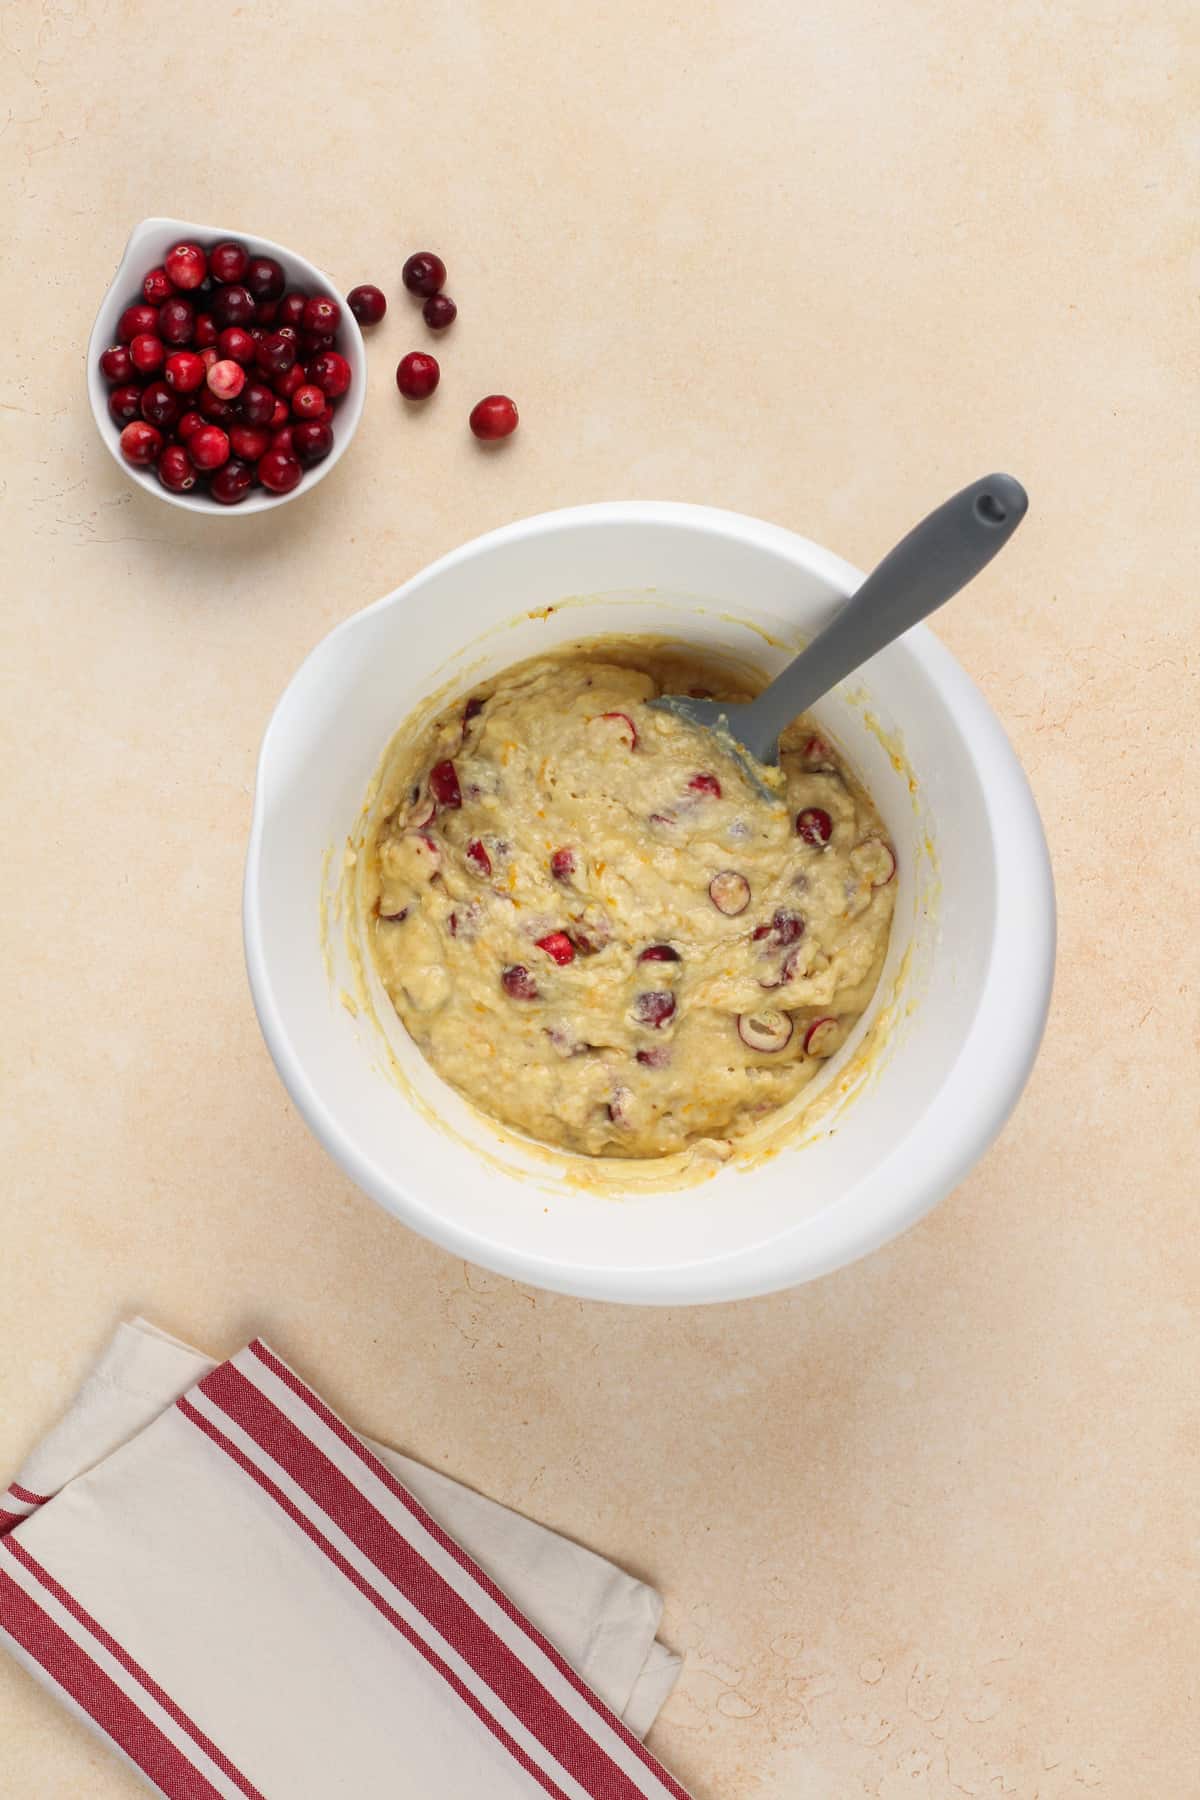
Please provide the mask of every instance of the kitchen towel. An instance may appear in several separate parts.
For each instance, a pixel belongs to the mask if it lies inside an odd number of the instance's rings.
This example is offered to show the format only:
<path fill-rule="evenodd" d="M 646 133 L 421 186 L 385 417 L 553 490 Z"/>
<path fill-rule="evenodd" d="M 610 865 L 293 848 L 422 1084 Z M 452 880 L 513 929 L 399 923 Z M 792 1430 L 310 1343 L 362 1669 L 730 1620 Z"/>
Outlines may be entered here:
<path fill-rule="evenodd" d="M 689 1800 L 641 1741 L 676 1679 L 680 1661 L 654 1637 L 662 1605 L 653 1591 L 596 1555 L 406 1457 L 357 1435 L 261 1340 L 219 1365 L 140 1320 L 122 1326 L 63 1420 L 34 1451 L 0 1501 L 0 1641 L 74 1711 L 102 1733 L 164 1794 L 186 1800 L 350 1800 L 385 1794 L 420 1800 L 507 1800 L 539 1793 L 561 1800 Z"/>

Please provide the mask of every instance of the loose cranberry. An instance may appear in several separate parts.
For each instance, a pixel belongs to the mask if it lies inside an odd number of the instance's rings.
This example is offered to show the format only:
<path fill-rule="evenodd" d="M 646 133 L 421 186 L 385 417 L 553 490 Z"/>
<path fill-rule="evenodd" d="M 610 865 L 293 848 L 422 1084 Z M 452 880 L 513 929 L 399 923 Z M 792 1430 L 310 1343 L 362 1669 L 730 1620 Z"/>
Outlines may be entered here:
<path fill-rule="evenodd" d="M 659 990 L 640 993 L 635 998 L 633 1006 L 633 1016 L 636 1022 L 660 1028 L 675 1014 L 676 1002 L 674 996 L 668 992 Z"/>
<path fill-rule="evenodd" d="M 183 414 L 177 423 L 175 429 L 177 438 L 186 443 L 194 432 L 202 428 L 206 422 L 202 414 L 195 410 L 189 410 Z"/>
<path fill-rule="evenodd" d="M 166 353 L 163 341 L 158 335 L 140 334 L 133 338 L 129 346 L 129 352 L 135 371 L 143 375 L 155 374 L 163 365 Z"/>
<path fill-rule="evenodd" d="M 301 328 L 293 325 L 285 324 L 276 326 L 277 335 L 290 341 L 299 349 Z"/>
<path fill-rule="evenodd" d="M 573 850 L 569 848 L 560 848 L 553 853 L 550 860 L 550 868 L 553 878 L 565 884 L 570 882 L 576 870 L 576 858 Z"/>
<path fill-rule="evenodd" d="M 373 326 L 381 321 L 387 311 L 387 301 L 382 291 L 374 284 L 360 284 L 351 290 L 347 296 L 347 305 L 360 326 Z"/>
<path fill-rule="evenodd" d="M 255 463 L 270 449 L 271 441 L 268 431 L 262 427 L 236 424 L 230 427 L 229 434 L 231 448 L 234 456 L 242 460 Z"/>
<path fill-rule="evenodd" d="M 119 320 L 117 334 L 120 344 L 129 344 L 135 336 L 144 333 L 157 333 L 160 328 L 159 312 L 155 307 L 145 304 L 135 304 L 125 309 Z"/>
<path fill-rule="evenodd" d="M 254 298 L 269 301 L 278 300 L 284 292 L 285 282 L 284 270 L 276 259 L 265 256 L 255 256 L 250 259 L 245 276 L 245 284 Z"/>
<path fill-rule="evenodd" d="M 273 405 L 271 417 L 269 423 L 274 430 L 285 426 L 290 416 L 289 404 L 281 398 L 273 395 Z"/>
<path fill-rule="evenodd" d="M 120 447 L 127 461 L 136 466 L 143 467 L 153 464 L 162 450 L 164 441 L 161 432 L 150 424 L 140 420 L 133 420 L 125 426 L 120 436 Z"/>
<path fill-rule="evenodd" d="M 315 334 L 335 334 L 341 322 L 341 307 L 335 298 L 324 295 L 314 295 L 306 301 L 302 318 L 303 329 Z"/>
<path fill-rule="evenodd" d="M 325 406 L 325 397 L 322 391 L 313 384 L 304 384 L 297 386 L 291 397 L 292 410 L 300 419 L 312 419 L 323 413 Z"/>
<path fill-rule="evenodd" d="M 294 427 L 289 423 L 274 430 L 271 434 L 269 448 L 274 451 L 289 456 L 294 455 Z"/>
<path fill-rule="evenodd" d="M 481 400 L 473 409 L 469 418 L 470 429 L 477 438 L 487 442 L 505 438 L 517 428 L 519 417 L 516 406 L 510 398 L 502 395 L 490 395 Z"/>
<path fill-rule="evenodd" d="M 267 385 L 255 379 L 250 379 L 242 390 L 239 402 L 239 409 L 242 417 L 248 425 L 269 425 L 275 406 L 275 396 Z"/>
<path fill-rule="evenodd" d="M 672 963 L 680 961 L 680 953 L 670 945 L 661 943 L 649 946 L 640 953 L 637 959 L 639 963 L 650 962 L 667 962 Z"/>
<path fill-rule="evenodd" d="M 199 287 L 208 272 L 208 263 L 204 252 L 197 243 L 183 242 L 173 246 L 164 259 L 165 273 L 176 288 L 189 290 Z"/>
<path fill-rule="evenodd" d="M 233 361 L 243 366 L 255 361 L 256 341 L 244 327 L 236 326 L 229 326 L 220 333 L 217 343 L 221 358 Z"/>
<path fill-rule="evenodd" d="M 134 366 L 127 346 L 119 344 L 104 350 L 99 359 L 100 369 L 110 383 L 127 384 L 133 376 Z"/>
<path fill-rule="evenodd" d="M 193 330 L 193 341 L 196 348 L 199 349 L 216 346 L 218 339 L 218 328 L 215 320 L 209 311 L 195 315 Z"/>
<path fill-rule="evenodd" d="M 329 398 L 337 398 L 347 390 L 351 383 L 352 373 L 349 362 L 339 353 L 331 350 L 323 352 L 313 359 L 307 370 L 309 380 L 317 385 Z"/>
<path fill-rule="evenodd" d="M 179 403 L 170 386 L 164 380 L 156 380 L 149 383 L 142 392 L 141 413 L 146 422 L 163 430 L 170 429 L 179 415 Z"/>
<path fill-rule="evenodd" d="M 279 398 L 289 401 L 300 388 L 312 384 L 306 383 L 305 372 L 299 363 L 294 363 L 290 369 L 274 377 L 273 384 L 274 391 Z M 325 398 L 320 389 L 315 389 L 323 402 L 319 410 L 323 410 Z"/>
<path fill-rule="evenodd" d="M 404 286 L 410 293 L 423 297 L 434 295 L 443 287 L 446 277 L 446 268 L 441 258 L 430 252 L 420 252 L 410 256 L 403 265 L 402 278 Z"/>
<path fill-rule="evenodd" d="M 691 777 L 687 784 L 689 790 L 700 793 L 719 799 L 722 794 L 721 784 L 714 774 L 702 772 Z"/>
<path fill-rule="evenodd" d="M 246 374 L 239 362 L 226 358 L 214 363 L 207 371 L 208 386 L 223 400 L 236 400 L 245 386 Z"/>
<path fill-rule="evenodd" d="M 434 331 L 444 330 L 453 323 L 457 315 L 457 304 L 448 296 L 442 293 L 435 293 L 426 300 L 422 309 L 422 316 L 427 326 Z"/>
<path fill-rule="evenodd" d="M 158 267 L 148 272 L 143 281 L 143 294 L 147 303 L 157 306 L 174 294 L 175 289 L 164 268 Z"/>
<path fill-rule="evenodd" d="M 300 352 L 306 360 L 310 360 L 315 356 L 333 348 L 335 343 L 335 336 L 331 333 L 313 332 L 303 328 L 299 331 L 298 342 Z"/>
<path fill-rule="evenodd" d="M 278 302 L 275 322 L 277 326 L 287 325 L 297 329 L 301 326 L 308 301 L 305 295 L 296 291 L 289 291 Z"/>
<path fill-rule="evenodd" d="M 181 297 L 177 296 L 166 301 L 159 310 L 156 329 L 166 343 L 174 347 L 182 347 L 193 343 L 195 324 L 195 313 L 191 302 Z"/>
<path fill-rule="evenodd" d="M 217 283 L 241 283 L 246 275 L 249 262 L 249 253 L 245 246 L 236 240 L 225 240 L 213 247 L 208 256 L 209 270 Z"/>
<path fill-rule="evenodd" d="M 575 946 L 565 932 L 556 931 L 536 940 L 537 947 L 549 955 L 556 964 L 564 966 L 573 961 L 575 954 Z"/>
<path fill-rule="evenodd" d="M 197 403 L 198 408 L 208 422 L 224 426 L 238 419 L 238 410 L 235 403 L 221 399 L 207 384 L 198 392 Z"/>
<path fill-rule="evenodd" d="M 492 870 L 492 862 L 486 847 L 480 839 L 473 839 L 466 845 L 465 858 L 476 874 L 484 878 L 490 877 Z"/>
<path fill-rule="evenodd" d="M 396 384 L 402 396 L 411 401 L 420 401 L 429 397 L 437 388 L 440 378 L 440 368 L 435 358 L 420 352 L 412 352 L 405 355 L 398 364 L 396 372 Z"/>
<path fill-rule="evenodd" d="M 265 328 L 277 324 L 279 301 L 275 299 L 256 299 L 256 321 Z"/>
<path fill-rule="evenodd" d="M 248 327 L 256 321 L 256 309 L 254 297 L 246 285 L 231 284 L 217 288 L 212 298 L 211 311 L 220 328 L 234 326 Z"/>
<path fill-rule="evenodd" d="M 220 504 L 235 505 L 245 499 L 253 484 L 253 472 L 249 464 L 231 459 L 216 471 L 208 490 L 212 499 Z"/>
<path fill-rule="evenodd" d="M 297 423 L 290 428 L 291 432 L 293 452 L 305 468 L 312 467 L 330 453 L 334 443 L 333 433 L 329 425 L 317 420 L 305 420 Z"/>
<path fill-rule="evenodd" d="M 206 375 L 211 368 L 220 360 L 219 350 L 214 346 L 209 346 L 198 352 Z"/>
<path fill-rule="evenodd" d="M 188 443 L 188 450 L 197 468 L 205 470 L 214 469 L 226 462 L 230 453 L 230 442 L 227 432 L 213 424 L 207 424 L 191 434 Z"/>
<path fill-rule="evenodd" d="M 196 470 L 187 450 L 180 443 L 166 445 L 158 462 L 158 477 L 163 486 L 174 492 L 187 492 L 196 485 Z"/>
<path fill-rule="evenodd" d="M 518 964 L 504 968 L 500 977 L 503 990 L 512 999 L 532 1001 L 538 999 L 538 991 L 536 983 L 525 966 Z"/>
<path fill-rule="evenodd" d="M 802 809 L 797 815 L 795 828 L 798 836 L 806 843 L 813 846 L 821 846 L 829 842 L 833 828 L 831 816 L 823 809 L 815 807 Z"/>
<path fill-rule="evenodd" d="M 273 331 L 266 334 L 256 345 L 256 362 L 259 369 L 268 376 L 283 375 L 296 363 L 297 349 L 294 339 L 280 331 Z"/>
<path fill-rule="evenodd" d="M 462 803 L 460 787 L 457 772 L 452 760 L 446 759 L 434 765 L 430 771 L 429 780 L 430 791 L 438 805 L 447 809 L 458 809 Z"/>
<path fill-rule="evenodd" d="M 109 394 L 108 403 L 110 414 L 118 424 L 124 425 L 132 420 L 140 418 L 141 390 L 139 385 L 132 383 L 114 388 Z"/>
<path fill-rule="evenodd" d="M 301 480 L 303 472 L 300 462 L 294 455 L 273 447 L 258 463 L 258 476 L 263 486 L 273 493 L 282 494 L 290 492 Z"/>
<path fill-rule="evenodd" d="M 164 380 L 178 394 L 191 393 L 200 387 L 205 378 L 206 371 L 204 361 L 197 353 L 187 350 L 178 350 L 167 356 L 164 368 Z"/>

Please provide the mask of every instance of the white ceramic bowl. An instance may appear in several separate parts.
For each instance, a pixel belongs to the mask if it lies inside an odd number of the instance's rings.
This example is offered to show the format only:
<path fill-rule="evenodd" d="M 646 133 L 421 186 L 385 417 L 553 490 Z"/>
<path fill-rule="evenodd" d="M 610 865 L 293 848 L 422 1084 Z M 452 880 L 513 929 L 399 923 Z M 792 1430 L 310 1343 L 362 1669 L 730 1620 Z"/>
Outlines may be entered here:
<path fill-rule="evenodd" d="M 164 218 L 147 218 L 133 229 L 113 280 L 97 314 L 87 351 L 87 380 L 90 403 L 100 436 L 124 474 L 143 490 L 168 503 L 212 518 L 262 513 L 310 493 L 325 478 L 346 451 L 358 425 L 365 399 L 366 357 L 361 331 L 342 294 L 323 271 L 294 251 L 271 240 L 243 231 Z M 206 247 L 226 239 L 238 239 L 255 255 L 273 256 L 283 265 L 289 283 L 315 293 L 327 293 L 338 300 L 343 310 L 338 343 L 352 370 L 351 385 L 336 407 L 333 448 L 325 459 L 304 473 L 302 481 L 287 494 L 275 495 L 254 487 L 238 505 L 222 506 L 199 492 L 175 493 L 163 487 L 153 470 L 137 469 L 126 461 L 119 448 L 120 431 L 108 409 L 109 386 L 99 367 L 99 357 L 107 347 L 117 342 L 117 325 L 127 306 L 141 300 L 141 283 L 147 271 L 162 264 L 166 252 L 180 240 L 193 240 Z"/>
<path fill-rule="evenodd" d="M 753 1164 L 731 1163 L 705 1183 L 644 1192 L 634 1163 L 623 1199 L 573 1186 L 551 1173 L 571 1160 L 514 1148 L 433 1074 L 374 985 L 401 1082 L 388 1072 L 377 1025 L 338 1003 L 347 968 L 326 972 L 316 910 L 327 851 L 336 866 L 384 746 L 408 713 L 449 679 L 471 680 L 549 647 L 606 631 L 666 633 L 778 667 L 862 579 L 848 563 L 786 530 L 727 512 L 674 504 L 608 503 L 523 520 L 462 547 L 332 632 L 299 669 L 276 708 L 262 746 L 246 874 L 243 920 L 250 982 L 266 1041 L 299 1111 L 351 1178 L 400 1219 L 465 1259 L 544 1287 L 621 1302 L 712 1302 L 784 1288 L 836 1268 L 893 1237 L 947 1193 L 986 1149 L 1013 1107 L 1034 1061 L 1049 1001 L 1055 934 L 1053 884 L 1041 825 L 1026 779 L 993 713 L 930 631 L 915 629 L 814 710 L 867 781 L 898 848 L 900 884 L 889 959 L 872 1009 L 823 1077 L 829 1106 L 795 1144 Z M 861 1079 L 850 1081 L 860 1043 L 885 1006 L 893 1020 Z"/>

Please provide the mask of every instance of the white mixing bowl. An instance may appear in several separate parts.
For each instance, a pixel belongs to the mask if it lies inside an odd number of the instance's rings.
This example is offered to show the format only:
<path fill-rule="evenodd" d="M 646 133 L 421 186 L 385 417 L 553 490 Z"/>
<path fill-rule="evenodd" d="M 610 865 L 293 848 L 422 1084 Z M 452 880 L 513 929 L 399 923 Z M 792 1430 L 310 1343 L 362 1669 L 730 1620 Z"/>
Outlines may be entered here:
<path fill-rule="evenodd" d="M 318 898 L 337 866 L 386 742 L 411 711 L 450 680 L 460 686 L 552 646 L 607 632 L 667 634 L 776 669 L 862 579 L 845 561 L 786 530 L 728 512 L 675 504 L 606 503 L 523 520 L 462 547 L 332 632 L 305 661 L 280 700 L 262 744 L 246 878 L 243 920 L 251 988 L 268 1046 L 299 1111 L 354 1182 L 406 1223 L 466 1259 L 540 1286 L 615 1301 L 669 1304 L 732 1299 L 792 1286 L 855 1259 L 909 1226 L 959 1181 L 1003 1126 L 1031 1069 L 1043 1028 L 1052 982 L 1055 923 L 1052 878 L 1041 824 L 1026 779 L 994 715 L 961 669 L 927 629 L 914 629 L 814 710 L 869 786 L 898 850 L 899 890 L 889 958 L 874 1004 L 850 1041 L 823 1073 L 814 1119 L 769 1156 L 735 1158 L 708 1181 L 645 1187 L 646 1164 L 631 1164 L 623 1195 L 571 1182 L 571 1159 L 524 1147 L 483 1120 L 426 1065 L 379 990 L 379 1023 L 340 1002 L 352 982 L 339 929 L 318 929 Z M 862 1046 L 883 1012 L 887 1030 L 869 1056 Z"/>

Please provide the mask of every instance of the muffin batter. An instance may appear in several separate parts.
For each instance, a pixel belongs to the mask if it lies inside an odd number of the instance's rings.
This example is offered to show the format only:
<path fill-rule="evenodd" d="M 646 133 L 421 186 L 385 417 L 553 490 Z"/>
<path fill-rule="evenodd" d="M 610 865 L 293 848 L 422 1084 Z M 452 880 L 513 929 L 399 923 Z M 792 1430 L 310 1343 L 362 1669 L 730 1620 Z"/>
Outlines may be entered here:
<path fill-rule="evenodd" d="M 655 695 L 697 685 L 731 700 L 746 694 L 635 642 L 600 643 L 518 665 L 465 695 L 414 742 L 402 732 L 386 756 L 362 885 L 367 927 L 381 980 L 407 1029 L 438 1072 L 487 1114 L 536 1139 L 587 1155 L 656 1158 L 705 1138 L 735 1138 L 797 1094 L 844 1041 L 871 997 L 887 950 L 896 862 L 874 806 L 811 724 L 798 719 L 783 737 L 780 769 L 761 771 L 775 798 L 765 799 L 711 734 L 646 705 Z"/>

